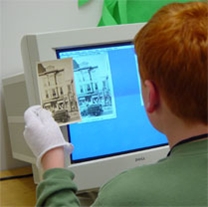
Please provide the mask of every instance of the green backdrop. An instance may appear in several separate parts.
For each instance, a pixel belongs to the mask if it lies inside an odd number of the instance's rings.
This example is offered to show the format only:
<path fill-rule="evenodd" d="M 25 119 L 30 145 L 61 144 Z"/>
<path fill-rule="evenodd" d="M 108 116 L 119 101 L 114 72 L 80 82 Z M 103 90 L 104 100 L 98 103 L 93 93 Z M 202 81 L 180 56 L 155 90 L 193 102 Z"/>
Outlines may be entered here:
<path fill-rule="evenodd" d="M 127 24 L 132 23 L 147 22 L 156 11 L 160 8 L 166 4 L 173 2 L 188 2 L 191 0 L 174 0 L 176 1 L 170 0 L 104 0 L 101 19 L 100 20 L 97 26 L 117 25 L 118 24 Z M 91 1 L 100 1 L 98 0 L 78 0 L 78 6 L 81 7 L 90 2 Z"/>

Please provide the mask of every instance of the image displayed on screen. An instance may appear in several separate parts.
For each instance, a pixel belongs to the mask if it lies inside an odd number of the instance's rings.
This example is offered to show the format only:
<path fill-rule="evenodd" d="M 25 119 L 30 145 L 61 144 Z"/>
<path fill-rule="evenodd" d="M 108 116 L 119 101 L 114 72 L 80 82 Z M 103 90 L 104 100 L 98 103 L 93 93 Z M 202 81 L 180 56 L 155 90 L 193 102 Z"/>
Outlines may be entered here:
<path fill-rule="evenodd" d="M 114 98 L 114 92 L 108 55 L 106 51 L 102 53 L 98 53 L 90 54 L 83 56 L 76 57 L 73 59 L 74 63 L 74 73 L 77 92 L 80 110 L 82 117 L 82 122 L 88 122 L 101 120 L 115 118 L 116 116 L 116 110 Z"/>
<path fill-rule="evenodd" d="M 57 50 L 57 57 L 60 59 L 72 57 L 73 61 L 75 85 L 78 98 L 78 103 L 82 118 L 81 122 L 68 125 L 69 137 L 70 141 L 74 146 L 74 150 L 71 156 L 72 163 L 120 154 L 166 145 L 167 141 L 166 137 L 153 128 L 150 123 L 145 112 L 144 105 L 142 99 L 138 69 L 137 58 L 135 54 L 133 43 L 123 43 L 121 44 L 93 46 L 89 47 Z"/>

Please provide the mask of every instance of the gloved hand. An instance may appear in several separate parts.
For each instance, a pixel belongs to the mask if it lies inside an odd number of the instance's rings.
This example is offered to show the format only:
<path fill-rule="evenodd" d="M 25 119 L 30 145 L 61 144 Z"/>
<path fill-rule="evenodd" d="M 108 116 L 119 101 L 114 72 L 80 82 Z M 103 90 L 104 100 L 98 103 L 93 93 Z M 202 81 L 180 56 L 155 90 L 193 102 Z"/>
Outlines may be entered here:
<path fill-rule="evenodd" d="M 70 154 L 71 153 L 73 149 L 73 145 L 67 142 L 66 142 L 58 125 L 54 120 L 50 112 L 44 109 L 40 106 L 32 106 L 26 110 L 24 115 L 25 123 L 26 123 L 24 133 L 23 133 L 26 141 L 28 145 L 37 159 L 37 163 L 36 163 L 38 168 L 41 168 L 41 159 L 46 152 L 57 147 L 63 146 L 65 150 L 65 154 L 66 153 Z"/>

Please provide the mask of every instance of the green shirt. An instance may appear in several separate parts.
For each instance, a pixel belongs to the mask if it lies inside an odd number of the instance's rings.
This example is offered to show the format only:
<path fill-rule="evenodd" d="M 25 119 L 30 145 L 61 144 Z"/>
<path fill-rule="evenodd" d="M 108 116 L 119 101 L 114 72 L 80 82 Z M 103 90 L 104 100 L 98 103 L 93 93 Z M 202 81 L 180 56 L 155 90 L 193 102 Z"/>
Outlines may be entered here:
<path fill-rule="evenodd" d="M 195 206 L 208 207 L 208 140 L 202 140 L 200 141 L 192 142 L 179 145 L 173 149 L 170 156 L 162 160 L 155 164 L 135 168 L 127 171 L 117 176 L 102 187 L 96 200 L 92 207 L 99 206 L 111 207 L 146 206 L 150 207 L 159 206 L 185 206 L 190 207 Z M 37 189 L 37 206 L 79 206 L 79 201 L 75 195 L 76 187 L 72 181 L 73 175 L 71 172 L 65 169 L 51 169 L 44 173 L 44 180 L 39 185 Z"/>

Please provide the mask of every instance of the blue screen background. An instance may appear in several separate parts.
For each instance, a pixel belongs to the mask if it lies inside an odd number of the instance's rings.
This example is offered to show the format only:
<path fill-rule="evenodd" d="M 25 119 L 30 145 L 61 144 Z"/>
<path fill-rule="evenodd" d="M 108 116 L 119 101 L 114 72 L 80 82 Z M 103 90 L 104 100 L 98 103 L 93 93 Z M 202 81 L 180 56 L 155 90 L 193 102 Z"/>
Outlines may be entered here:
<path fill-rule="evenodd" d="M 109 49 L 108 54 L 110 65 L 113 85 L 116 110 L 116 118 L 98 121 L 83 123 L 76 123 L 68 125 L 69 136 L 69 140 L 74 146 L 74 150 L 71 157 L 73 163 L 82 160 L 87 160 L 110 155 L 123 153 L 131 151 L 135 151 L 141 149 L 150 148 L 162 145 L 167 144 L 167 140 L 165 136 L 153 128 L 147 118 L 141 98 L 140 88 L 137 63 L 134 50 L 133 45 L 129 44 L 131 46 L 123 48 L 126 44 L 124 45 L 116 45 L 116 48 L 112 50 L 113 45 L 104 47 Z M 57 51 L 58 58 L 62 58 L 61 53 L 69 52 L 67 56 L 70 57 L 74 57 L 70 53 L 71 49 L 62 51 L 64 50 Z M 83 48 L 76 51 L 85 50 L 93 50 L 93 48 Z M 103 49 L 103 46 L 99 47 Z"/>

